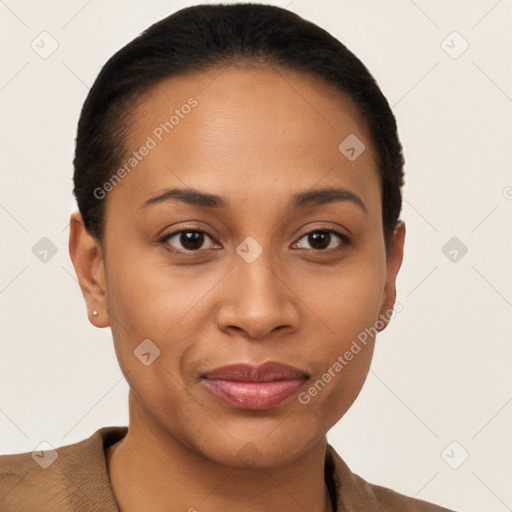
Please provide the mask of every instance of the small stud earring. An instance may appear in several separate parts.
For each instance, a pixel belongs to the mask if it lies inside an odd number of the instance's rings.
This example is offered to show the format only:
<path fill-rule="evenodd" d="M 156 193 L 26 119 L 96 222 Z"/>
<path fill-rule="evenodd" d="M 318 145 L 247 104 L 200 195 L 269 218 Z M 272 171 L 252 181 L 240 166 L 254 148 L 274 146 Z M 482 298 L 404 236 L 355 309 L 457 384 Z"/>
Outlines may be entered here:
<path fill-rule="evenodd" d="M 98 313 L 95 309 L 93 312 L 93 316 L 97 316 L 98 314 Z"/>

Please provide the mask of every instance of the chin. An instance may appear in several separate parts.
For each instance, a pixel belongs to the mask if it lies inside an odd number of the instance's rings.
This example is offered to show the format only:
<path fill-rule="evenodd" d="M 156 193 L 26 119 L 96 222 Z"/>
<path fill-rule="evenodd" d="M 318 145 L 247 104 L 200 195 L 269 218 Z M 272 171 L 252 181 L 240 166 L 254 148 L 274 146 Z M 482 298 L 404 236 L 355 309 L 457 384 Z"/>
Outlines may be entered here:
<path fill-rule="evenodd" d="M 217 464 L 238 469 L 266 469 L 291 463 L 326 437 L 320 431 L 315 435 L 308 434 L 308 430 L 303 427 L 284 428 L 282 424 L 274 423 L 272 428 L 262 429 L 258 432 L 248 432 L 246 421 L 242 427 L 236 436 L 231 430 L 229 435 L 221 428 L 224 434 L 213 442 L 211 436 L 205 440 L 204 445 L 196 445 L 196 449 L 199 454 Z"/>

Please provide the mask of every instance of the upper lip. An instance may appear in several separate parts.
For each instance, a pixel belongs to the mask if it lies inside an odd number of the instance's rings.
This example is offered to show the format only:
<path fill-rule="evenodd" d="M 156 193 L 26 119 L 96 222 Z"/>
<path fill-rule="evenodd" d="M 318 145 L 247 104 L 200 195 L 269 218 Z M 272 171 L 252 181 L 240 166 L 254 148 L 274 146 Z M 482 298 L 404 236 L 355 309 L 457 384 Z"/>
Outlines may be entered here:
<path fill-rule="evenodd" d="M 255 365 L 246 363 L 236 363 L 216 368 L 210 371 L 205 372 L 202 376 L 203 378 L 250 382 L 268 382 L 280 380 L 297 379 L 306 379 L 310 377 L 306 372 L 297 368 L 283 363 L 273 361 L 269 361 L 259 365 Z"/>

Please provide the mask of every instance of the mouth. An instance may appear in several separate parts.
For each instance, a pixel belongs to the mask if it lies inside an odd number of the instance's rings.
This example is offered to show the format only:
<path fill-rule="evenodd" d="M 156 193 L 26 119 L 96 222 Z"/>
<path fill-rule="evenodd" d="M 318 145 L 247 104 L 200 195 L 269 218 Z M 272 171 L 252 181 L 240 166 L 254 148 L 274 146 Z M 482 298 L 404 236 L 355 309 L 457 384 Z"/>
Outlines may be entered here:
<path fill-rule="evenodd" d="M 261 365 L 254 365 L 243 363 L 238 363 L 220 367 L 205 373 L 201 376 L 206 388 L 226 403 L 236 408 L 242 409 L 263 410 L 275 407 L 299 392 L 310 376 L 305 372 L 292 366 L 281 363 L 269 361 Z"/>

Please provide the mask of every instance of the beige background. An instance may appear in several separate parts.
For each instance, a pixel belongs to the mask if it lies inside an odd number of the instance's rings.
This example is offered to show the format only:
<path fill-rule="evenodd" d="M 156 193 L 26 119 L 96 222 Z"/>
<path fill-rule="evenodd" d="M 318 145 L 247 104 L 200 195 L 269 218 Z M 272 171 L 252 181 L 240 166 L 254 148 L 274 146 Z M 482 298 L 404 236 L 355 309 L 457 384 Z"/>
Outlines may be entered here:
<path fill-rule="evenodd" d="M 406 259 L 400 275 L 398 299 L 404 307 L 379 339 L 370 376 L 356 404 L 329 434 L 329 440 L 354 470 L 372 482 L 465 512 L 500 512 L 512 509 L 512 390 L 511 363 L 512 273 L 512 176 L 510 164 L 512 96 L 512 3 L 508 0 L 454 1 L 398 0 L 322 1 L 291 0 L 268 2 L 288 8 L 326 28 L 356 53 L 371 70 L 396 113 L 407 162 L 403 218 L 407 223 Z M 0 453 L 31 451 L 44 439 L 56 447 L 81 440 L 102 426 L 127 424 L 127 386 L 114 355 L 110 330 L 97 330 L 89 324 L 67 248 L 69 213 L 75 209 L 71 180 L 74 137 L 80 108 L 100 68 L 111 55 L 151 23 L 193 2 L 166 1 L 124 2 L 117 0 L 30 1 L 0 0 L 0 41 L 4 50 L 0 78 L 1 152 L 0 222 L 3 248 L 0 271 L 1 350 L 0 365 Z M 43 236 L 51 240 L 57 251 L 45 264 L 31 250 Z M 455 236 L 469 251 L 453 263 L 441 250 Z M 43 37 L 47 51 L 56 40 L 58 49 L 45 60 L 31 48 Z M 450 468 L 461 461 L 465 449 L 470 457 L 457 469 Z M 456 58 L 466 43 L 469 49 Z"/>

